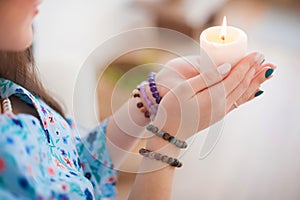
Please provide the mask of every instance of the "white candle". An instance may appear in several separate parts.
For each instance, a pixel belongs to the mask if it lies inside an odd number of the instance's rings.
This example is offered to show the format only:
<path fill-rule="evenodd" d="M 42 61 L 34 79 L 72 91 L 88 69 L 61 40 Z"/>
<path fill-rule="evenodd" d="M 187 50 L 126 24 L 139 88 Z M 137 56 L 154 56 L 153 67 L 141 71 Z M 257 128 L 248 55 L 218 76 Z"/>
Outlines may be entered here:
<path fill-rule="evenodd" d="M 217 67 L 218 66 L 225 63 L 229 63 L 233 66 L 246 54 L 247 48 L 247 36 L 245 32 L 238 28 L 227 25 L 226 17 L 224 17 L 222 26 L 217 26 L 211 27 L 203 31 L 200 36 L 200 40 L 201 52 L 203 49 Z"/>

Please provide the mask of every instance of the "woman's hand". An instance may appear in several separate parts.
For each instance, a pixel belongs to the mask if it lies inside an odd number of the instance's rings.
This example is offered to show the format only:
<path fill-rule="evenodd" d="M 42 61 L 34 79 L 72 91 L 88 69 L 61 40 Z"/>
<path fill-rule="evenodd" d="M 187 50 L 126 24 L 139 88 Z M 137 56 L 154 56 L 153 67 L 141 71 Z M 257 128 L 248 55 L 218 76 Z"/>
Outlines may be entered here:
<path fill-rule="evenodd" d="M 233 109 L 235 104 L 242 104 L 254 98 L 255 94 L 262 83 L 272 76 L 266 77 L 266 72 L 270 73 L 270 69 L 276 68 L 271 64 L 260 65 L 264 58 L 260 53 L 253 53 L 243 58 L 237 65 L 231 68 L 227 65 L 201 73 L 195 66 L 198 57 L 191 57 L 193 65 L 187 62 L 182 59 L 174 60 L 168 63 L 167 67 L 157 74 L 157 84 L 165 86 L 159 89 L 163 97 L 153 124 L 173 135 L 178 135 L 176 137 L 184 140 L 195 133 L 204 129 L 223 118 L 229 112 Z M 187 65 L 182 65 L 184 63 Z"/>
<path fill-rule="evenodd" d="M 186 57 L 181 57 L 173 59 L 166 63 L 163 69 L 162 68 L 156 76 L 156 81 L 158 90 L 161 96 L 163 96 L 172 88 L 173 88 L 180 83 L 181 83 L 191 78 L 200 74 L 200 57 L 198 56 L 190 56 Z"/>

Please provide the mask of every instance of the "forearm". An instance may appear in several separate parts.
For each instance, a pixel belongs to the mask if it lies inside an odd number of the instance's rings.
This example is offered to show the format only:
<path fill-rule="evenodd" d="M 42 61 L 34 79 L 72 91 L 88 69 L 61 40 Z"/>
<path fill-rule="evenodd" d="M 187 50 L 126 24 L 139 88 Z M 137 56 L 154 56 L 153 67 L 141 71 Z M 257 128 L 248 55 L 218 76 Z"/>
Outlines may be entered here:
<path fill-rule="evenodd" d="M 154 199 L 157 200 L 165 200 L 170 199 L 171 192 L 174 172 L 174 167 L 168 166 L 167 166 L 163 168 L 162 169 L 146 173 L 141 173 L 137 174 L 131 193 L 129 197 L 130 200 L 141 200 L 139 199 L 150 200 Z M 147 166 L 150 162 L 156 162 L 147 158 L 143 158 L 141 164 L 140 170 L 143 170 L 143 166 Z"/>
<path fill-rule="evenodd" d="M 139 171 L 136 177 L 131 193 L 129 197 L 130 200 L 137 200 L 141 199 L 150 200 L 154 199 L 157 200 L 165 200 L 170 199 L 171 195 L 173 178 L 174 174 L 175 168 L 165 163 L 145 157 L 143 157 L 139 169 Z M 161 154 L 170 156 L 171 157 L 177 158 L 180 150 L 176 147 L 157 137 L 153 137 L 147 141 L 146 149 L 161 153 Z"/>

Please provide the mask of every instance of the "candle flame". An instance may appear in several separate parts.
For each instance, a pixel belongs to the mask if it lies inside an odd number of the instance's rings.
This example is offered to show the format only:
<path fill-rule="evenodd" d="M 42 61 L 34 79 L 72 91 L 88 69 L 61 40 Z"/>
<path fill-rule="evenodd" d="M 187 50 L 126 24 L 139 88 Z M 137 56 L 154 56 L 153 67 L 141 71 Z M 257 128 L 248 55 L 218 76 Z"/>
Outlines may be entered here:
<path fill-rule="evenodd" d="M 226 16 L 224 16 L 221 30 L 220 35 L 219 39 L 220 37 L 220 41 L 221 39 L 224 43 L 226 36 L 227 20 Z"/>

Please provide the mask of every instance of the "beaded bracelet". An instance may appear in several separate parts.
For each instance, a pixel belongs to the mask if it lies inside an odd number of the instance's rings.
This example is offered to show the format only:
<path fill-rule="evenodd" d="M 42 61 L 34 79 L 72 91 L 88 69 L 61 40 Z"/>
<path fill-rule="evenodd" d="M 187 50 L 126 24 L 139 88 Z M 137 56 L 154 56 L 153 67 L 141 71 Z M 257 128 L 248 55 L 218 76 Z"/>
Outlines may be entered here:
<path fill-rule="evenodd" d="M 182 167 L 183 164 L 178 159 L 170 157 L 169 156 L 160 154 L 161 153 L 154 152 L 144 148 L 141 148 L 139 151 L 140 155 L 144 156 L 145 157 L 149 157 L 147 158 L 158 160 L 166 163 L 170 165 L 171 166 L 179 168 Z"/>
<path fill-rule="evenodd" d="M 172 144 L 173 144 L 179 148 L 185 148 L 187 147 L 187 143 L 184 141 L 178 140 L 173 136 L 172 136 L 168 133 L 158 129 L 158 128 L 151 124 L 150 124 L 145 128 L 149 131 L 153 133 L 167 141 L 171 143 Z"/>
<path fill-rule="evenodd" d="M 152 96 L 155 100 L 157 104 L 159 104 L 162 98 L 159 94 L 157 89 L 155 81 L 155 77 L 156 73 L 152 72 L 150 72 L 148 76 L 148 81 L 150 89 L 151 93 L 152 91 Z"/>
<path fill-rule="evenodd" d="M 145 114 L 143 115 L 147 118 L 150 118 L 150 114 L 148 110 L 144 107 L 144 104 L 140 101 L 138 101 L 138 103 L 136 105 L 139 110 L 143 113 Z M 132 97 L 135 98 L 140 98 L 140 94 L 138 89 L 134 89 L 132 93 Z"/>
<path fill-rule="evenodd" d="M 143 81 L 137 88 L 138 88 L 141 94 L 141 96 L 144 100 L 150 110 L 150 114 L 152 117 L 156 115 L 157 111 L 157 105 L 154 104 L 149 98 L 147 94 L 145 86 L 147 85 L 147 82 Z"/>

